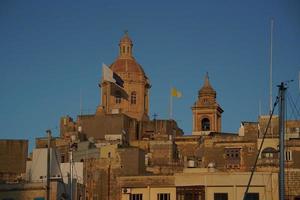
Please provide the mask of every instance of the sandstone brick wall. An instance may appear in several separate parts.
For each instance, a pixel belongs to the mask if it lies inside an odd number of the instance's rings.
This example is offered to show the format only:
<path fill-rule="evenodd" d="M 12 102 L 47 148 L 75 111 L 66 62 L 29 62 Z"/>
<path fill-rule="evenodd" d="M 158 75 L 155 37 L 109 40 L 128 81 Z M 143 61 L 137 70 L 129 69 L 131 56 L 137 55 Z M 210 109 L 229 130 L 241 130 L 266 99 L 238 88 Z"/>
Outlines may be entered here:
<path fill-rule="evenodd" d="M 28 141 L 26 140 L 0 140 L 0 180 L 2 174 L 2 181 L 5 180 L 9 179 L 10 180 L 15 178 L 22 173 L 25 173 L 26 169 L 26 162 L 28 154 Z"/>
<path fill-rule="evenodd" d="M 286 196 L 300 196 L 300 169 L 288 169 L 285 174 L 286 174 L 285 179 L 286 184 L 285 185 L 285 190 Z"/>

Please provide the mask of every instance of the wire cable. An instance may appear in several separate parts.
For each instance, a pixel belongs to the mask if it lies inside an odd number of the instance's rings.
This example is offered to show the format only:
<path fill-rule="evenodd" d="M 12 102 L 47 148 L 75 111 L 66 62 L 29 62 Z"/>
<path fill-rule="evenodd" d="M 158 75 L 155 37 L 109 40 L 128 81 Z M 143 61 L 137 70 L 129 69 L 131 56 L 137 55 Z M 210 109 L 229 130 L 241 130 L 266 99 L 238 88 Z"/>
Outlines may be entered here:
<path fill-rule="evenodd" d="M 269 128 L 275 108 L 277 105 L 279 101 L 279 97 L 277 96 L 276 100 L 273 106 L 272 112 L 270 113 L 270 117 L 268 121 L 267 126 L 263 135 L 263 136 L 259 149 L 254 165 L 252 168 L 251 173 L 247 186 L 246 190 L 244 194 L 243 200 L 246 200 L 246 195 L 247 197 L 248 192 L 253 176 L 256 169 L 257 162 L 261 151 L 262 149 L 265 138 L 267 131 Z"/>
<path fill-rule="evenodd" d="M 300 112 L 292 97 L 288 91 L 287 93 L 287 97 L 289 98 L 287 98 L 289 101 L 292 112 L 293 116 L 294 114 L 295 120 L 298 120 L 300 117 Z"/>

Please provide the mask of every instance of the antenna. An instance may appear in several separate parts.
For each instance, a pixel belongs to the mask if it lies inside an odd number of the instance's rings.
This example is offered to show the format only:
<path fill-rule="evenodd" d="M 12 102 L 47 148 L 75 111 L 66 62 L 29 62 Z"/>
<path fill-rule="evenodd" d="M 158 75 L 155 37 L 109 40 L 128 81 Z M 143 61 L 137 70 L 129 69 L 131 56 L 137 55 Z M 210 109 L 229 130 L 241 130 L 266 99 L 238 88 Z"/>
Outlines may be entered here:
<path fill-rule="evenodd" d="M 261 100 L 259 100 L 259 116 L 261 116 Z"/>
<path fill-rule="evenodd" d="M 82 88 L 80 86 L 80 115 L 82 115 Z"/>
<path fill-rule="evenodd" d="M 269 90 L 270 94 L 269 99 L 270 97 L 269 102 L 269 114 L 270 114 L 272 110 L 272 105 L 273 107 L 272 102 L 272 66 L 273 50 L 273 38 L 274 22 L 274 18 L 271 18 L 271 25 L 270 40 L 270 83 L 269 88 L 270 86 Z"/>
<path fill-rule="evenodd" d="M 299 70 L 298 79 L 299 90 L 300 92 L 300 72 Z"/>

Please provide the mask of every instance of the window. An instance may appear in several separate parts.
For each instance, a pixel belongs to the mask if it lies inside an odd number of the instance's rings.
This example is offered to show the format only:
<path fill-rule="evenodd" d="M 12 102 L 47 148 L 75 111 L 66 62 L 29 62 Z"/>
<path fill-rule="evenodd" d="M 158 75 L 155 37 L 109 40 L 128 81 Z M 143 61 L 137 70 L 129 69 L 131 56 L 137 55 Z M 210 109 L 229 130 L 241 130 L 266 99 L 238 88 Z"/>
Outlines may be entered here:
<path fill-rule="evenodd" d="M 246 198 L 244 199 L 249 200 L 259 200 L 259 193 L 247 193 Z"/>
<path fill-rule="evenodd" d="M 130 194 L 130 200 L 142 200 L 143 199 L 143 195 L 141 194 Z"/>
<path fill-rule="evenodd" d="M 176 187 L 176 192 L 177 200 L 190 200 L 188 199 L 195 200 L 204 200 L 205 198 L 205 187 L 203 186 L 185 186 L 183 187 Z"/>
<path fill-rule="evenodd" d="M 300 196 L 297 196 L 293 199 L 296 200 L 300 200 Z"/>
<path fill-rule="evenodd" d="M 214 200 L 228 200 L 228 193 L 214 193 Z"/>
<path fill-rule="evenodd" d="M 286 151 L 285 154 L 285 161 L 292 161 L 292 151 Z"/>
<path fill-rule="evenodd" d="M 278 158 L 278 154 L 277 150 L 271 147 L 269 147 L 265 148 L 262 152 L 262 158 L 269 159 L 276 158 L 274 159 Z"/>
<path fill-rule="evenodd" d="M 226 168 L 235 168 L 239 169 L 240 167 L 240 159 L 241 161 L 240 154 L 240 148 L 225 148 L 225 156 Z"/>
<path fill-rule="evenodd" d="M 131 93 L 131 104 L 136 104 L 136 92 L 135 91 Z"/>
<path fill-rule="evenodd" d="M 209 131 L 210 129 L 210 122 L 208 118 L 204 118 L 204 120 L 203 118 L 201 122 L 202 126 L 202 131 Z"/>
<path fill-rule="evenodd" d="M 249 152 L 254 152 L 255 150 L 256 149 L 252 146 L 249 146 L 248 149 Z"/>
<path fill-rule="evenodd" d="M 120 104 L 121 102 L 121 92 L 120 91 L 116 91 L 115 102 L 116 104 Z"/>
<path fill-rule="evenodd" d="M 157 200 L 170 200 L 170 193 L 160 193 L 158 194 L 157 195 Z"/>

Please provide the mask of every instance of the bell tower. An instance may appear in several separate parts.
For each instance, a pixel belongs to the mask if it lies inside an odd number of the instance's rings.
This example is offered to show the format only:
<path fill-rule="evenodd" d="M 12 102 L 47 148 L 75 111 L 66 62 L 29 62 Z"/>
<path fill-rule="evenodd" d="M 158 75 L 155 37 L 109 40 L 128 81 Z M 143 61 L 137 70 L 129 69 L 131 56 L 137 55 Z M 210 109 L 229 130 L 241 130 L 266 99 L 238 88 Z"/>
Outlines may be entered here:
<path fill-rule="evenodd" d="M 192 134 L 195 135 L 206 135 L 210 133 L 211 132 L 220 132 L 221 130 L 221 116 L 223 112 L 223 110 L 217 102 L 216 99 L 216 92 L 212 87 L 209 81 L 208 72 L 205 77 L 203 86 L 202 87 L 198 92 L 198 98 L 197 100 L 192 107 L 193 117 L 193 130 Z"/>

